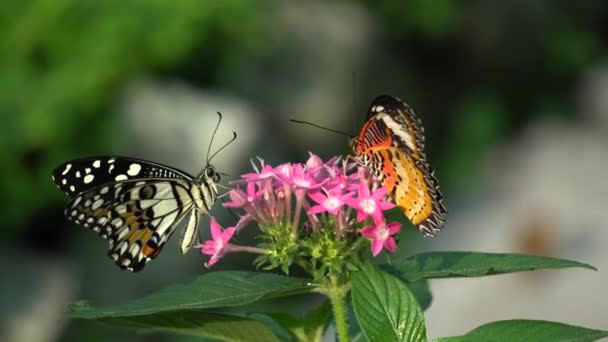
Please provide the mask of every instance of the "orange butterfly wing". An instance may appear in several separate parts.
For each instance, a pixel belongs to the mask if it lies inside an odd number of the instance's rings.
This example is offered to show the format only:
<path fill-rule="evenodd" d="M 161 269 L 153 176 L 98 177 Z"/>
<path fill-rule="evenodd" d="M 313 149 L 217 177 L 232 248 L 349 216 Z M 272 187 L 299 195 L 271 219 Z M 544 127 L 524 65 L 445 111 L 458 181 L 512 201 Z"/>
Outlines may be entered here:
<path fill-rule="evenodd" d="M 404 214 L 424 235 L 433 236 L 437 234 L 444 224 L 447 211 L 442 202 L 442 195 L 439 190 L 439 185 L 427 161 L 423 150 L 424 144 L 423 128 L 419 120 L 408 106 L 399 99 L 388 96 L 380 96 L 372 102 L 368 116 L 368 120 L 363 127 L 358 138 L 352 144 L 359 161 L 368 167 L 373 175 L 387 188 L 389 194 L 397 206 L 402 210 Z"/>

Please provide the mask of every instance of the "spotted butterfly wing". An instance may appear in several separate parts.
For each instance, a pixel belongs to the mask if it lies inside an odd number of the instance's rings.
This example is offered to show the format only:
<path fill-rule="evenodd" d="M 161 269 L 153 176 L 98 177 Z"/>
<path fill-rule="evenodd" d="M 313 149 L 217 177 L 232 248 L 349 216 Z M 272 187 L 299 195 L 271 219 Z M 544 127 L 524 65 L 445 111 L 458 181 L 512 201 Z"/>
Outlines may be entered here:
<path fill-rule="evenodd" d="M 108 254 L 120 268 L 136 272 L 142 270 L 146 263 L 156 257 L 180 223 L 184 222 L 186 226 L 181 244 L 183 254 L 195 243 L 200 217 L 209 211 L 217 196 L 215 182 L 219 179 L 210 165 L 196 178 L 180 170 L 156 163 L 139 159 L 113 156 L 103 156 L 78 159 L 69 161 L 57 167 L 52 174 L 53 182 L 72 199 L 65 209 L 65 216 L 71 221 L 95 231 L 109 242 Z"/>
<path fill-rule="evenodd" d="M 359 136 L 350 143 L 357 156 L 358 160 L 369 168 L 371 172 L 381 183 L 385 187 L 395 203 L 415 226 L 426 236 L 435 236 L 440 230 L 445 222 L 447 211 L 442 202 L 443 197 L 439 189 L 438 182 L 431 167 L 427 161 L 424 151 L 424 131 L 420 120 L 409 106 L 399 99 L 388 95 L 384 95 L 376 98 L 370 106 L 366 122 L 360 132 Z"/>

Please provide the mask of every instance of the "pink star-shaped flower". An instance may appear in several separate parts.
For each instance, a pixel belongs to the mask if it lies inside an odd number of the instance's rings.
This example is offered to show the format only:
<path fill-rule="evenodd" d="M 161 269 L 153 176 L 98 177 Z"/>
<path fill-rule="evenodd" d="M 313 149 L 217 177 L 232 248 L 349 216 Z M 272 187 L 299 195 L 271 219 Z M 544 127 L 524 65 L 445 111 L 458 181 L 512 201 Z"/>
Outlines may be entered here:
<path fill-rule="evenodd" d="M 274 176 L 274 171 L 272 167 L 270 165 L 266 164 L 262 164 L 262 168 L 259 172 L 243 174 L 241 177 L 244 179 L 251 181 L 254 180 L 259 180 L 266 179 L 270 178 Z M 257 167 L 256 170 L 257 172 Z"/>
<path fill-rule="evenodd" d="M 310 152 L 309 153 L 309 158 L 306 162 L 305 165 L 308 170 L 313 169 L 319 167 L 323 165 L 323 163 L 322 159 L 318 156 Z"/>
<path fill-rule="evenodd" d="M 227 207 L 241 208 L 248 204 L 253 202 L 262 196 L 262 190 L 256 191 L 256 183 L 249 181 L 246 186 L 246 193 L 239 189 L 233 189 L 229 192 L 231 200 L 232 201 L 226 202 L 222 206 Z"/>
<path fill-rule="evenodd" d="M 369 187 L 366 182 L 361 181 L 359 184 L 358 198 L 349 198 L 345 199 L 345 203 L 349 206 L 357 209 L 357 221 L 361 221 L 370 215 L 376 222 L 382 221 L 383 215 L 383 211 L 394 208 L 395 206 L 392 202 L 381 200 L 386 194 L 387 190 L 383 187 L 377 189 L 372 193 L 370 193 Z"/>
<path fill-rule="evenodd" d="M 344 205 L 344 200 L 351 197 L 354 193 L 338 194 L 341 192 L 333 191 L 328 191 L 327 194 L 324 194 L 320 191 L 313 191 L 308 194 L 310 198 L 318 204 L 313 206 L 308 210 L 308 214 L 315 214 L 323 212 L 327 212 L 333 215 L 337 215 L 337 214 Z"/>
<path fill-rule="evenodd" d="M 273 169 L 273 174 L 277 176 L 282 179 L 283 178 L 290 178 L 292 174 L 292 166 L 290 163 L 286 163 L 278 166 Z"/>
<path fill-rule="evenodd" d="M 312 177 L 310 173 L 306 170 L 302 164 L 297 164 L 290 167 L 289 172 L 285 172 L 285 170 L 282 170 L 277 173 L 278 178 L 296 189 L 307 190 L 316 188 L 320 187 L 323 183 L 317 183 Z"/>
<path fill-rule="evenodd" d="M 211 255 L 210 260 L 205 265 L 205 267 L 209 267 L 216 263 L 226 252 L 231 245 L 228 243 L 236 231 L 236 227 L 229 227 L 222 230 L 222 228 L 212 216 L 210 224 L 210 229 L 212 240 L 205 241 L 201 244 L 194 246 L 194 248 L 200 248 L 202 254 Z"/>
<path fill-rule="evenodd" d="M 384 221 L 376 224 L 376 226 L 368 226 L 360 230 L 362 236 L 372 239 L 372 243 L 371 247 L 373 256 L 377 255 L 382 251 L 383 247 L 389 252 L 394 252 L 396 249 L 396 245 L 395 241 L 392 236 L 396 234 L 400 231 L 401 227 L 401 223 L 393 222 L 387 225 Z"/>

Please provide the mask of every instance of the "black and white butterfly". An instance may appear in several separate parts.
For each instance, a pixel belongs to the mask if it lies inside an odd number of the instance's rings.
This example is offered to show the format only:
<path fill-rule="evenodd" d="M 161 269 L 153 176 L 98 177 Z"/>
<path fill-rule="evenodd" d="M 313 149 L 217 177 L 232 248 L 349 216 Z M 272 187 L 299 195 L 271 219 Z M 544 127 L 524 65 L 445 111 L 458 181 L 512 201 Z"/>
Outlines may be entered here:
<path fill-rule="evenodd" d="M 196 178 L 183 171 L 154 162 L 129 157 L 111 156 L 88 157 L 68 161 L 58 166 L 52 173 L 52 178 L 56 185 L 72 199 L 64 211 L 67 219 L 96 232 L 109 242 L 108 254 L 120 268 L 135 272 L 142 270 L 146 263 L 158 256 L 166 242 L 181 223 L 185 223 L 185 228 L 180 245 L 181 252 L 185 253 L 197 242 L 199 221 L 202 216 L 208 213 L 218 197 L 218 183 L 221 175 L 208 162 L 221 150 L 237 137 L 233 131 L 234 137 L 209 158 L 209 150 L 206 165 Z"/>

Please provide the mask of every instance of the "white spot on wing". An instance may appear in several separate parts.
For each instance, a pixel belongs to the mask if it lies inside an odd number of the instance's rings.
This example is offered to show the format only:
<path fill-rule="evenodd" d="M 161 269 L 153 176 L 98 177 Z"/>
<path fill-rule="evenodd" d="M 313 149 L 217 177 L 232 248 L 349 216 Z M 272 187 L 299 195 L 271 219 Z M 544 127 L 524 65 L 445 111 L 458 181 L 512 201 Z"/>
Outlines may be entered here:
<path fill-rule="evenodd" d="M 382 112 L 384 109 L 384 107 L 379 105 L 377 106 L 373 109 L 373 111 L 378 112 Z"/>
<path fill-rule="evenodd" d="M 119 174 L 121 175 L 117 175 L 115 178 L 115 181 L 119 181 L 126 180 L 129 178 L 125 175 L 123 174 Z"/>
<path fill-rule="evenodd" d="M 109 223 L 112 225 L 117 228 L 122 226 L 123 224 L 123 219 L 119 217 L 114 219 Z"/>
<path fill-rule="evenodd" d="M 108 173 L 111 173 L 114 168 L 114 166 L 115 165 L 111 164 L 108 170 Z"/>
<path fill-rule="evenodd" d="M 91 169 L 89 168 L 85 168 L 85 173 L 87 174 L 91 172 Z"/>
<path fill-rule="evenodd" d="M 95 168 L 99 168 L 101 163 L 100 160 L 95 160 L 92 165 Z"/>
<path fill-rule="evenodd" d="M 82 199 L 82 196 L 79 196 L 75 198 L 73 203 L 72 206 L 74 208 L 79 204 Z"/>
<path fill-rule="evenodd" d="M 109 190 L 109 188 L 110 187 L 106 186 L 104 187 L 100 190 L 100 194 L 106 194 Z"/>
<path fill-rule="evenodd" d="M 99 199 L 95 201 L 92 206 L 91 209 L 94 210 L 98 209 L 104 202 L 103 199 Z"/>
<path fill-rule="evenodd" d="M 90 174 L 87 174 L 84 178 L 84 183 L 87 184 L 93 181 L 94 179 L 94 175 Z"/>
<path fill-rule="evenodd" d="M 77 177 L 75 178 L 80 178 L 81 176 L 81 175 L 80 171 L 76 171 L 75 176 Z"/>
<path fill-rule="evenodd" d="M 137 243 L 133 243 L 129 249 L 129 252 L 134 256 L 139 253 L 140 247 Z"/>
<path fill-rule="evenodd" d="M 388 128 L 392 130 L 395 135 L 403 139 L 408 147 L 413 151 L 417 151 L 417 147 L 414 143 L 412 136 L 408 130 L 406 125 L 402 125 L 396 122 L 394 119 L 387 115 L 382 115 L 382 119 Z"/>
<path fill-rule="evenodd" d="M 127 235 L 129 233 L 129 229 L 125 226 L 117 232 L 117 239 L 120 240 L 124 239 Z"/>
<path fill-rule="evenodd" d="M 70 169 L 71 169 L 72 165 L 73 164 L 67 164 L 63 172 L 62 171 L 62 175 L 63 175 L 67 174 Z"/>
<path fill-rule="evenodd" d="M 141 165 L 136 163 L 134 163 L 129 166 L 129 170 L 127 172 L 128 175 L 132 176 L 136 176 L 141 170 Z"/>
<path fill-rule="evenodd" d="M 69 188 L 70 191 L 75 192 L 75 190 L 76 190 L 74 185 L 71 185 Z"/>
<path fill-rule="evenodd" d="M 117 247 L 120 249 L 120 254 L 123 255 L 126 251 L 128 247 L 128 242 L 124 241 Z"/>
<path fill-rule="evenodd" d="M 63 185 L 66 185 L 67 183 L 67 179 L 63 179 L 62 182 Z"/>

